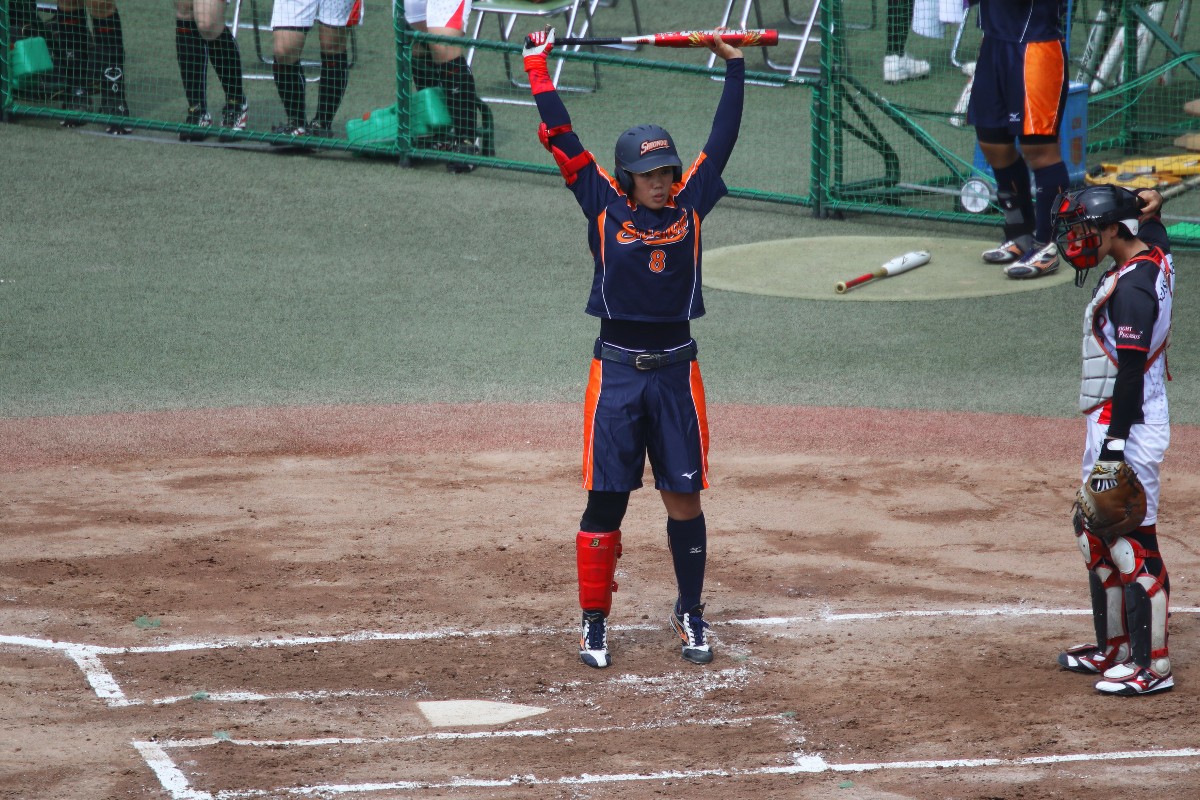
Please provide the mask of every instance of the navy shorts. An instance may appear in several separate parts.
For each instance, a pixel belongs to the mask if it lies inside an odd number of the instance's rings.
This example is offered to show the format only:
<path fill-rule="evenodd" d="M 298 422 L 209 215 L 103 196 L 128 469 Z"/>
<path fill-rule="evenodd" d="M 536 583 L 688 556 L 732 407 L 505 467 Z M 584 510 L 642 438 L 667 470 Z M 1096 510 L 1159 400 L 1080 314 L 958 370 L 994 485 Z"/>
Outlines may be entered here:
<path fill-rule="evenodd" d="M 1066 102 L 1068 86 L 1064 45 L 1061 41 L 1018 43 L 994 40 L 985 36 L 980 48 L 968 110 L 968 122 L 976 128 L 1007 130 L 1014 138 L 1033 136 L 1057 137 Z"/>
<path fill-rule="evenodd" d="M 647 455 L 654 475 L 656 489 L 680 493 L 692 493 L 708 487 L 707 462 L 709 439 L 703 384 L 698 362 L 693 358 L 646 370 L 635 365 L 597 357 L 592 360 L 585 404 L 583 470 L 583 487 L 588 490 L 626 492 L 641 488 Z"/>

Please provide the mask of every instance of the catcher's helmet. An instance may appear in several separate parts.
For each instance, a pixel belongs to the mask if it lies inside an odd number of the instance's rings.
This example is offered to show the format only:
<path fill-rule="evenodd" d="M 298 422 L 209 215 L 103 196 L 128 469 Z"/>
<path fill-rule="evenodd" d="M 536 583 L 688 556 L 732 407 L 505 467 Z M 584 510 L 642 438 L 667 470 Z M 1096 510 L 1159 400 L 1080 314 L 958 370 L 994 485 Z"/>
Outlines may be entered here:
<path fill-rule="evenodd" d="M 1122 187 L 1104 184 L 1060 194 L 1055 202 L 1054 211 L 1055 240 L 1059 251 L 1077 272 L 1077 283 L 1081 284 L 1085 272 L 1099 263 L 1100 230 L 1103 226 L 1114 223 L 1124 225 L 1131 235 L 1136 236 L 1139 230 L 1138 218 L 1142 204 L 1136 194 Z"/>
<path fill-rule="evenodd" d="M 631 127 L 619 136 L 615 148 L 615 176 L 622 190 L 627 193 L 631 191 L 633 186 L 633 174 L 648 172 L 664 166 L 673 166 L 673 181 L 678 182 L 682 176 L 682 164 L 670 134 L 660 126 L 648 124 Z"/>

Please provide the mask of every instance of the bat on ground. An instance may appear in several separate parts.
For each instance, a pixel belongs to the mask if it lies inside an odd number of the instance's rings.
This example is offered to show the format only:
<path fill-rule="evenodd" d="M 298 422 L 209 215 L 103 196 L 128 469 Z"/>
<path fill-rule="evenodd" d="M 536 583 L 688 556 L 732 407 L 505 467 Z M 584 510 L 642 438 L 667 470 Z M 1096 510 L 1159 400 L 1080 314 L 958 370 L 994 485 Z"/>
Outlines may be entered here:
<path fill-rule="evenodd" d="M 584 45 L 609 45 L 628 44 L 675 48 L 692 48 L 707 47 L 712 38 L 718 36 L 724 41 L 734 47 L 770 47 L 778 44 L 778 31 L 774 29 L 744 29 L 740 30 L 696 30 L 658 33 L 623 37 L 569 37 L 556 40 L 556 44 L 567 46 Z"/>
<path fill-rule="evenodd" d="M 963 66 L 962 71 L 968 75 L 968 80 L 957 102 L 952 115 L 949 120 L 950 124 L 956 127 L 960 127 L 964 125 L 966 121 L 966 117 L 973 89 L 974 76 L 977 62 L 969 62 Z"/>
<path fill-rule="evenodd" d="M 931 257 L 930 252 L 922 250 L 910 252 L 892 259 L 883 264 L 880 268 L 847 281 L 837 283 L 835 287 L 836 293 L 845 294 L 849 289 L 875 279 L 894 276 L 928 263 Z"/>

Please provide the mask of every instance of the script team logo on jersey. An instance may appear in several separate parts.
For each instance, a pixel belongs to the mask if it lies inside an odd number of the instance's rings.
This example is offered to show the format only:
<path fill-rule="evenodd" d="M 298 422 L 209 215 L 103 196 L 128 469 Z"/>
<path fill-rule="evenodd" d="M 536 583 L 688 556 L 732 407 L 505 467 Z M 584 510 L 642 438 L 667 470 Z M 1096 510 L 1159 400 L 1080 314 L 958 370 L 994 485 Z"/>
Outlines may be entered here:
<path fill-rule="evenodd" d="M 668 139 L 656 139 L 644 141 L 640 145 L 640 155 L 644 156 L 646 154 L 653 151 L 665 148 L 669 148 L 671 145 Z"/>
<path fill-rule="evenodd" d="M 663 246 L 684 240 L 689 233 L 688 216 L 684 214 L 664 230 L 641 230 L 635 227 L 631 220 L 622 223 L 621 228 L 616 234 L 616 241 L 620 244 L 631 244 L 641 241 L 650 246 Z"/>

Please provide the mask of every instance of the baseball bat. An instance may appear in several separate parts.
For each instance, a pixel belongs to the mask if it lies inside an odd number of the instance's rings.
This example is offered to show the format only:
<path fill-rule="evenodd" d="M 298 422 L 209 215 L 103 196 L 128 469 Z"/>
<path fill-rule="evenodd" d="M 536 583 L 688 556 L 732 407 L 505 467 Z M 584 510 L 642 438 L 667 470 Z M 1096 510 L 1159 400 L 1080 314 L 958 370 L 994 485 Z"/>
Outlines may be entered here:
<path fill-rule="evenodd" d="M 973 88 L 974 77 L 976 66 L 976 62 L 970 62 L 963 67 L 963 72 L 968 75 L 968 80 L 960 95 L 953 112 L 949 120 L 950 124 L 956 127 L 962 127 L 966 121 L 966 117 Z"/>
<path fill-rule="evenodd" d="M 734 47 L 770 47 L 778 44 L 778 31 L 773 29 L 744 29 L 740 30 L 700 30 L 669 32 L 622 37 L 569 37 L 556 40 L 556 44 L 567 46 L 584 45 L 609 45 L 628 44 L 675 48 L 691 48 L 706 47 L 713 37 L 718 36 L 724 41 Z"/>
<path fill-rule="evenodd" d="M 913 251 L 891 259 L 875 270 L 859 276 L 848 281 L 840 282 L 835 285 L 836 293 L 845 294 L 849 289 L 875 279 L 894 276 L 928 263 L 931 257 L 929 251 Z"/>

